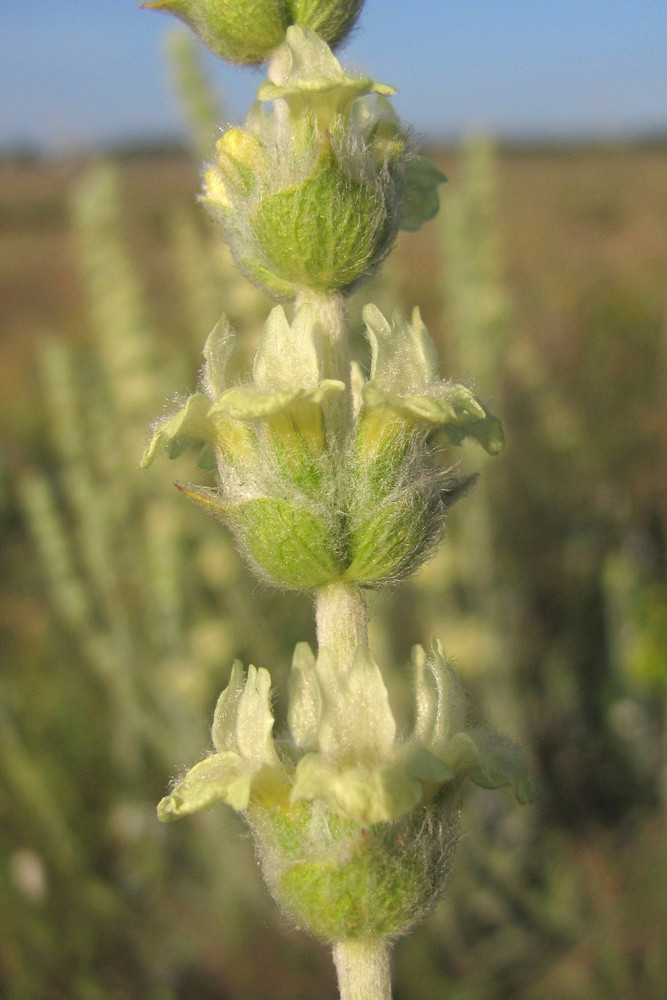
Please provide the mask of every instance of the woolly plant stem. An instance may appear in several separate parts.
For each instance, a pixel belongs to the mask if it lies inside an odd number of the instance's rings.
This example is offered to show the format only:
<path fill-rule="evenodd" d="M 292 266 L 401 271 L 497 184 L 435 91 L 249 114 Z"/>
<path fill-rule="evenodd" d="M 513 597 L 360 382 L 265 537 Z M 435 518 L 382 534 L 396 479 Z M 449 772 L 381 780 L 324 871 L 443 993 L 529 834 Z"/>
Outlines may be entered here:
<path fill-rule="evenodd" d="M 350 664 L 356 647 L 368 645 L 368 615 L 365 600 L 361 588 L 350 584 L 334 583 L 318 590 L 315 597 L 318 649 L 327 648 L 334 652 L 343 669 Z"/>
<path fill-rule="evenodd" d="M 333 948 L 333 959 L 337 971 L 340 1000 L 391 1000 L 389 945 L 384 941 L 345 940 L 335 944 Z"/>

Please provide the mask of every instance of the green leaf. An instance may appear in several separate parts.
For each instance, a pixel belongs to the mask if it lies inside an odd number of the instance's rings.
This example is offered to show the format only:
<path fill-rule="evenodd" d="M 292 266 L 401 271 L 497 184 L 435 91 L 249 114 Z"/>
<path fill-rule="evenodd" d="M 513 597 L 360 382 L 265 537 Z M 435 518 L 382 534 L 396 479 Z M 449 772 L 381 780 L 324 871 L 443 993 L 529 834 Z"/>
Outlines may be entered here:
<path fill-rule="evenodd" d="M 468 777 L 481 787 L 493 789 L 509 785 L 513 790 L 518 801 L 523 804 L 529 803 L 534 798 L 534 792 L 524 757 L 519 747 L 507 738 L 488 730 L 479 729 L 473 733 L 459 732 L 454 736 L 441 756 L 459 775 Z"/>
<path fill-rule="evenodd" d="M 401 221 L 401 228 L 408 231 L 416 231 L 427 221 L 433 218 L 439 210 L 439 196 L 436 188 L 448 179 L 432 161 L 423 155 L 419 155 L 408 161 L 405 166 L 404 183 L 404 198 Z"/>

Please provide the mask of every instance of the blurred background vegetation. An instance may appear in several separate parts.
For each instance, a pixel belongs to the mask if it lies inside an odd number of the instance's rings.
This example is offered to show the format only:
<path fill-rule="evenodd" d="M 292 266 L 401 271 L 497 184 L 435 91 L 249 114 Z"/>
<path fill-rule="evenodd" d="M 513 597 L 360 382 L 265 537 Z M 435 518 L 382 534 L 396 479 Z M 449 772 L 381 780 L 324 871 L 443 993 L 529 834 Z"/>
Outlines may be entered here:
<path fill-rule="evenodd" d="M 172 394 L 194 389 L 202 342 L 223 309 L 243 336 L 248 359 L 268 305 L 238 276 L 197 204 L 198 158 L 207 151 L 214 121 L 224 119 L 183 36 L 174 36 L 174 66 L 193 131 L 193 151 L 133 149 L 104 162 L 7 157 L 0 163 L 1 513 L 0 624 L 4 662 L 0 682 L 0 993 L 10 1000 L 334 1000 L 335 984 L 328 951 L 287 926 L 265 894 L 243 828 L 223 807 L 168 828 L 158 825 L 154 809 L 169 779 L 203 754 L 214 703 L 235 656 L 271 669 L 281 696 L 294 642 L 315 637 L 309 599 L 259 588 L 242 566 L 223 529 L 196 511 L 170 484 L 175 479 L 206 480 L 189 455 L 141 473 L 137 467 L 149 424 Z M 447 538 L 433 561 L 399 590 L 371 595 L 372 645 L 398 700 L 409 646 L 438 634 L 484 716 L 524 744 L 539 788 L 535 805 L 521 810 L 510 798 L 468 789 L 456 869 L 445 898 L 424 926 L 395 948 L 395 1000 L 662 1000 L 667 994 L 667 787 L 666 414 L 667 144 L 497 148 L 478 136 L 459 149 L 432 150 L 448 176 L 440 217 L 418 234 L 403 234 L 383 274 L 351 303 L 357 356 L 365 360 L 359 308 L 370 298 L 386 310 L 419 304 L 449 376 L 473 382 L 505 423 L 507 451 L 495 461 L 468 447 L 451 459 L 482 474 L 475 489 L 450 515 Z"/>

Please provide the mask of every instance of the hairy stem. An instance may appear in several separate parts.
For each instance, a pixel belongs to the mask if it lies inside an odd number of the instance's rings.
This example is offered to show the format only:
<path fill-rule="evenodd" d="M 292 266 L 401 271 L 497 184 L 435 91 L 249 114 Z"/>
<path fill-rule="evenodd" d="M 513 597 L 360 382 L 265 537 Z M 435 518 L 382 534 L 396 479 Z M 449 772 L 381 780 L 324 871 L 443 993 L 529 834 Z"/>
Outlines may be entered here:
<path fill-rule="evenodd" d="M 340 1000 L 391 1000 L 390 964 L 389 959 L 389 944 L 384 941 L 370 941 L 348 940 L 334 944 L 333 955 L 338 977 Z"/>
<path fill-rule="evenodd" d="M 327 648 L 333 651 L 342 667 L 348 666 L 357 646 L 368 646 L 368 615 L 362 589 L 352 584 L 334 583 L 318 590 L 316 594 L 316 616 L 318 649 Z"/>

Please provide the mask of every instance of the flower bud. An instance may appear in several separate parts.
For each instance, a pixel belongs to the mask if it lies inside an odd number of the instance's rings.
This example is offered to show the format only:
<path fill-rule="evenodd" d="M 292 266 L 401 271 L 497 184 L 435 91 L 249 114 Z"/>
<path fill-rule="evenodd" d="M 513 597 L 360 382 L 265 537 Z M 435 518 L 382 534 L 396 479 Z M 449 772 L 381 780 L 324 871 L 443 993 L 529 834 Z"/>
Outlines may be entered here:
<path fill-rule="evenodd" d="M 289 26 L 296 25 L 313 30 L 333 48 L 344 40 L 357 19 L 363 0 L 147 0 L 140 5 L 145 8 L 174 14 L 191 27 L 209 49 L 219 56 L 233 63 L 254 64 L 264 62 L 282 41 Z"/>

